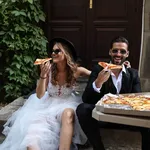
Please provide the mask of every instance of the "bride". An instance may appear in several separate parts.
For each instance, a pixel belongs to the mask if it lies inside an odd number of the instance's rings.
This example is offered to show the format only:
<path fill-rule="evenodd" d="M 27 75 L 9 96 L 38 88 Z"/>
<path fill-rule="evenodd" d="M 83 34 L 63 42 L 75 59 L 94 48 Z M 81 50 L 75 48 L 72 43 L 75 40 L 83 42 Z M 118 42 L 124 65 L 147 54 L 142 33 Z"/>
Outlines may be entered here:
<path fill-rule="evenodd" d="M 0 150 L 63 150 L 73 150 L 72 144 L 84 144 L 88 140 L 81 129 L 75 114 L 75 110 L 77 106 L 81 103 L 81 97 L 76 95 L 73 91 L 75 90 L 76 84 L 76 79 L 83 75 L 90 75 L 91 71 L 88 70 L 82 67 L 78 67 L 76 63 L 76 53 L 73 44 L 69 41 L 63 38 L 55 38 L 50 41 L 50 53 L 54 63 L 45 62 L 47 63 L 40 65 L 41 72 L 40 77 L 36 89 L 36 94 L 31 95 L 24 105 L 10 117 L 4 126 L 5 127 L 3 132 L 6 136 L 6 138 L 0 146 Z"/>

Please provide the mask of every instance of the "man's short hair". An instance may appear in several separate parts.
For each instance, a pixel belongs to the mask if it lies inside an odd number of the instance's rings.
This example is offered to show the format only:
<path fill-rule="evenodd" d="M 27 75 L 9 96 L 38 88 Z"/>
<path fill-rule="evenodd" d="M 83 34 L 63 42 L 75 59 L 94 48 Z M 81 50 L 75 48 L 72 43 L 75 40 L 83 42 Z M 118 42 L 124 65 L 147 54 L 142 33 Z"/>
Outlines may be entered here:
<path fill-rule="evenodd" d="M 114 43 L 120 43 L 118 42 L 125 43 L 129 46 L 129 42 L 128 41 L 125 37 L 119 36 L 117 37 L 116 37 L 111 41 L 110 48 L 112 48 Z"/>

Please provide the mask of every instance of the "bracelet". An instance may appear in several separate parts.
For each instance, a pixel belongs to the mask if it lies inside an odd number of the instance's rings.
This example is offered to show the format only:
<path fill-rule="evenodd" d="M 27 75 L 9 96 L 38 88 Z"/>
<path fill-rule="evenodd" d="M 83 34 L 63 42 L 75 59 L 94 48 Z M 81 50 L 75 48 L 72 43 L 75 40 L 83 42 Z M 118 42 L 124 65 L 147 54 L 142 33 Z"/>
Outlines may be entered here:
<path fill-rule="evenodd" d="M 48 77 L 42 77 L 40 76 L 41 79 L 46 79 Z"/>

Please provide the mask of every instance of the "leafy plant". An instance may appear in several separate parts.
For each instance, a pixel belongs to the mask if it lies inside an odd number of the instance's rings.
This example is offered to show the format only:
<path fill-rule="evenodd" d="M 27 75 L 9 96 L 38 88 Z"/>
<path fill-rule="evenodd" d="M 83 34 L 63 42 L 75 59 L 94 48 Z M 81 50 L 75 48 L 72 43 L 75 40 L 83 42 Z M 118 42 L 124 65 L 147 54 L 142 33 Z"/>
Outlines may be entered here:
<path fill-rule="evenodd" d="M 33 64 L 33 63 L 37 57 L 41 58 L 46 56 L 46 48 L 47 40 L 42 29 L 38 26 L 40 21 L 45 21 L 45 16 L 43 12 L 40 4 L 40 0 L 0 0 L 0 54 L 1 62 L 3 66 L 1 64 L 0 70 L 0 74 L 2 83 L 0 88 L 1 92 L 5 92 L 5 97 L 7 101 L 11 101 L 20 96 L 28 94 L 35 86 L 38 74 L 37 68 Z"/>

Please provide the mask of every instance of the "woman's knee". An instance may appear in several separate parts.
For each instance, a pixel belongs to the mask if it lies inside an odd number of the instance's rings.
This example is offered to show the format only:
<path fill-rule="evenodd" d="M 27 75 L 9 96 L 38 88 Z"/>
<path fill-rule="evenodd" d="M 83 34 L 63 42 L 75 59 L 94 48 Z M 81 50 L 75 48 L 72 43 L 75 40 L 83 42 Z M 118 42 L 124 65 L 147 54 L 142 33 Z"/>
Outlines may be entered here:
<path fill-rule="evenodd" d="M 66 123 L 69 124 L 74 122 L 74 118 L 75 114 L 74 110 L 70 108 L 68 108 L 64 110 L 62 116 L 62 123 Z"/>

